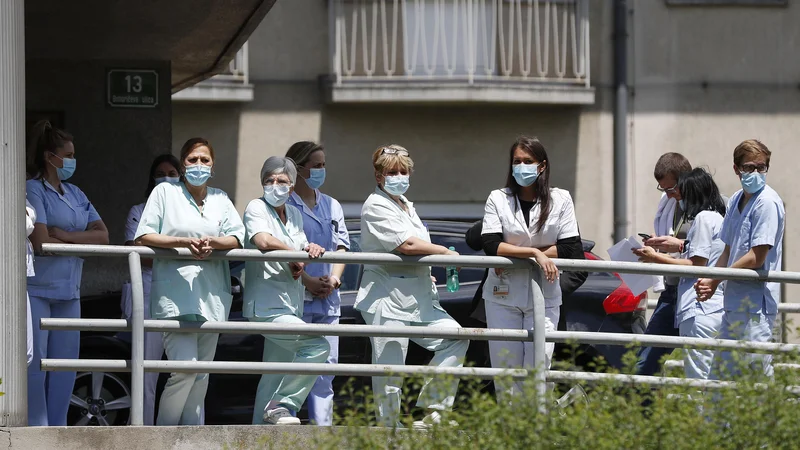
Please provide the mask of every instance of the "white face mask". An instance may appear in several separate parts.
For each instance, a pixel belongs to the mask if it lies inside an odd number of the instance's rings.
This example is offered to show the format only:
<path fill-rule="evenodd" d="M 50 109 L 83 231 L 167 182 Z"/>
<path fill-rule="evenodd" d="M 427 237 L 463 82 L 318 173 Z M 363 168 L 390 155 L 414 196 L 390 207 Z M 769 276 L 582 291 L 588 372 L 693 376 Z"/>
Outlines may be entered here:
<path fill-rule="evenodd" d="M 283 185 L 271 184 L 264 187 L 264 198 L 267 202 L 269 204 L 274 207 L 279 207 L 283 205 L 288 200 L 291 190 L 291 186 Z"/>

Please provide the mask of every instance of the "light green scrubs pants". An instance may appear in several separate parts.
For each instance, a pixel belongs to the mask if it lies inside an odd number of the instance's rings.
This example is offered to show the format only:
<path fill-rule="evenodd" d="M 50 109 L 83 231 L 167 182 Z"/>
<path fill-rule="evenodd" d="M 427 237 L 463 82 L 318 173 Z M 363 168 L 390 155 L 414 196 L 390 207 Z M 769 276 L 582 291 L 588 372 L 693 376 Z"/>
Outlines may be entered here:
<path fill-rule="evenodd" d="M 376 407 L 376 418 L 379 425 L 393 427 L 398 423 L 401 406 L 401 397 L 403 377 L 373 377 L 372 382 L 374 399 Z M 427 350 L 435 352 L 429 365 L 441 367 L 462 367 L 469 344 L 469 340 L 414 338 L 414 342 Z M 453 405 L 458 386 L 459 379 L 449 380 L 426 378 L 416 403 L 417 407 L 439 410 L 450 410 Z M 370 337 L 372 345 L 372 363 L 384 365 L 405 365 L 409 339 L 392 337 Z M 410 326 L 453 328 L 461 328 L 457 321 L 449 317 L 431 322 L 411 322 L 388 318 L 362 311 L 362 315 L 367 325 Z"/>
<path fill-rule="evenodd" d="M 263 416 L 267 409 L 283 406 L 295 412 L 299 411 L 317 379 L 319 375 L 263 374 L 259 383 L 256 395 L 253 417 L 253 424 L 263 424 Z M 265 339 L 263 355 L 263 362 L 270 362 L 324 363 L 328 358 L 330 347 L 325 337 L 290 335 L 264 335 Z M 281 315 L 266 319 L 252 317 L 250 321 L 297 324 L 306 324 L 302 319 L 292 315 Z"/>

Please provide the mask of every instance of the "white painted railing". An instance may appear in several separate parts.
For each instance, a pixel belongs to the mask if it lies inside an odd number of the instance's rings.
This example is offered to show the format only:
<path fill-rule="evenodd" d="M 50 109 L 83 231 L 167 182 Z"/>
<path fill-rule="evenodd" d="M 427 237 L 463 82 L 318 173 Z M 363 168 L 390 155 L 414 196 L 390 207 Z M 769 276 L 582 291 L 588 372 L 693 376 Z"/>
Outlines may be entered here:
<path fill-rule="evenodd" d="M 248 84 L 249 82 L 249 47 L 247 41 L 243 46 L 236 54 L 229 64 L 227 70 L 221 74 L 214 76 L 209 81 L 239 82 L 237 83 Z"/>
<path fill-rule="evenodd" d="M 349 81 L 427 80 L 472 83 L 495 80 L 590 86 L 588 0 L 329 0 L 331 20 L 331 61 L 335 84 L 340 85 Z"/>

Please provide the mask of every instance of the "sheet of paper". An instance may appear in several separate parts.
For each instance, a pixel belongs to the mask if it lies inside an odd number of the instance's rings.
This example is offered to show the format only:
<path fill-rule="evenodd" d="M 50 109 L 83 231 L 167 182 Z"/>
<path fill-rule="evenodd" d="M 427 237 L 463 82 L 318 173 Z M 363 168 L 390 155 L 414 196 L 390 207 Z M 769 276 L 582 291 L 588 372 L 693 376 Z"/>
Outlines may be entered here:
<path fill-rule="evenodd" d="M 608 249 L 608 253 L 612 261 L 633 262 L 638 262 L 638 257 L 631 250 L 643 247 L 636 237 L 632 236 L 624 239 Z M 654 286 L 657 282 L 657 277 L 652 275 L 645 275 L 627 274 L 619 273 L 621 278 L 632 291 L 634 296 L 637 296 Z"/>

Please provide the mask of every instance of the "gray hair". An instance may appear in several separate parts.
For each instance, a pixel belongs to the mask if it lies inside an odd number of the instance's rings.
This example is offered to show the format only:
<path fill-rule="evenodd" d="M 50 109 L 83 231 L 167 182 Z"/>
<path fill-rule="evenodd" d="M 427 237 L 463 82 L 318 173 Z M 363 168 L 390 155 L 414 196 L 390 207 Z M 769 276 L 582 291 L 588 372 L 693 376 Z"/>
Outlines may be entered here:
<path fill-rule="evenodd" d="M 260 181 L 262 185 L 264 181 L 268 176 L 278 174 L 286 174 L 289 178 L 292 184 L 295 184 L 297 175 L 297 170 L 296 165 L 292 159 L 280 156 L 270 156 L 264 163 L 261 170 Z"/>

